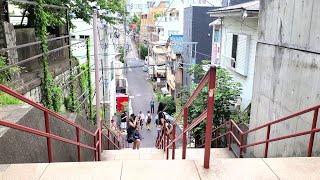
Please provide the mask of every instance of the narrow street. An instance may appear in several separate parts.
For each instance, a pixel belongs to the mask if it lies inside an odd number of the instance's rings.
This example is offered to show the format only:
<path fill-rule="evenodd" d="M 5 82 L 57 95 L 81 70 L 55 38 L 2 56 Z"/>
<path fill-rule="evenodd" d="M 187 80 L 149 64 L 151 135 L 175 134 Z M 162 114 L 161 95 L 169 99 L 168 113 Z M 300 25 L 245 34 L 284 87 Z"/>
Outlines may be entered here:
<path fill-rule="evenodd" d="M 141 110 L 145 116 L 150 109 L 149 103 L 153 95 L 152 85 L 147 81 L 147 76 L 148 78 L 147 72 L 143 72 L 142 68 L 129 68 L 127 71 L 127 76 L 129 89 L 129 93 L 132 98 L 132 104 L 133 112 L 137 115 Z M 154 147 L 157 134 L 155 124 L 155 114 L 153 115 L 152 128 L 150 132 L 145 129 L 145 122 L 141 133 L 143 137 L 141 147 Z M 130 46 L 129 52 L 127 56 L 128 66 L 139 66 L 144 64 L 144 62 L 138 58 L 137 49 L 134 42 L 128 39 Z M 155 110 L 156 112 L 156 107 Z"/>

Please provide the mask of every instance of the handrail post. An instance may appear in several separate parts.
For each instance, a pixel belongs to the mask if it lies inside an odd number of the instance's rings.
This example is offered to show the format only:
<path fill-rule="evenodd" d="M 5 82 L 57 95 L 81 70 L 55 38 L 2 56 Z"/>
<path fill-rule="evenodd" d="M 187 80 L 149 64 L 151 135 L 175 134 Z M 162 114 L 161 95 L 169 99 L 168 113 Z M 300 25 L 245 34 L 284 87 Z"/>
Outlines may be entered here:
<path fill-rule="evenodd" d="M 48 161 L 49 163 L 52 162 L 52 151 L 51 140 L 48 136 L 46 139 L 47 139 L 47 145 Z M 49 117 L 49 113 L 46 111 L 44 111 L 45 127 L 46 134 L 47 133 L 51 134 L 50 133 L 50 128 Z"/>
<path fill-rule="evenodd" d="M 94 137 L 93 135 L 94 144 L 93 142 L 93 146 L 96 150 L 96 133 Z M 97 161 L 97 152 L 98 151 L 94 150 L 94 160 Z"/>
<path fill-rule="evenodd" d="M 176 146 L 175 145 L 175 140 L 174 142 L 173 140 L 172 147 L 172 159 L 175 159 L 175 150 Z M 174 141 L 176 137 L 176 124 L 174 124 L 173 127 L 173 132 L 172 133 Z"/>
<path fill-rule="evenodd" d="M 314 140 L 315 132 L 311 132 L 310 135 L 309 143 L 308 148 L 308 157 L 311 157 L 312 155 Z M 317 122 L 319 109 L 315 109 L 314 112 L 312 125 L 311 130 L 315 129 L 317 125 Z"/>
<path fill-rule="evenodd" d="M 269 145 L 270 131 L 271 127 L 270 123 L 267 127 L 267 129 L 266 142 L 265 147 L 264 158 L 267 158 Z"/>
<path fill-rule="evenodd" d="M 76 139 L 78 144 L 77 147 L 77 157 L 79 163 L 81 161 L 80 146 L 80 132 L 79 127 L 76 127 Z"/>
<path fill-rule="evenodd" d="M 210 160 L 211 141 L 212 137 L 212 129 L 214 110 L 214 95 L 216 80 L 216 69 L 215 67 L 211 67 L 209 71 L 208 85 L 209 87 L 208 95 L 207 116 L 205 135 L 205 140 L 204 159 L 204 168 L 207 169 L 209 168 Z"/>
<path fill-rule="evenodd" d="M 110 136 L 110 132 L 108 128 L 107 129 L 107 134 L 108 138 L 106 139 L 107 141 L 107 149 L 110 150 L 110 141 L 109 143 L 110 139 L 109 141 Z"/>
<path fill-rule="evenodd" d="M 166 129 L 164 124 L 163 126 L 163 140 L 162 138 L 163 149 L 165 152 L 166 148 Z"/>
<path fill-rule="evenodd" d="M 187 129 L 188 123 L 188 107 L 186 107 L 182 110 L 184 111 L 183 114 L 183 130 L 182 145 L 182 159 L 186 159 L 186 154 L 187 140 L 187 136 L 185 130 Z"/>
<path fill-rule="evenodd" d="M 230 128 L 229 133 L 230 131 L 229 136 L 229 140 L 228 147 L 231 152 L 232 148 L 231 150 L 231 145 L 232 141 L 231 143 L 233 137 L 232 137 L 231 133 L 233 132 L 233 128 L 232 127 L 233 125 L 231 121 L 230 122 Z"/>
<path fill-rule="evenodd" d="M 243 147 L 242 149 L 243 143 L 243 133 L 242 132 L 238 132 L 240 133 L 240 142 L 239 153 L 239 157 L 242 158 L 243 158 L 242 151 L 243 153 Z"/>
<path fill-rule="evenodd" d="M 166 158 L 168 161 L 169 157 L 169 151 L 170 147 L 168 147 L 170 141 L 168 140 L 170 139 L 168 134 L 167 138 L 166 147 L 167 152 L 166 150 Z"/>

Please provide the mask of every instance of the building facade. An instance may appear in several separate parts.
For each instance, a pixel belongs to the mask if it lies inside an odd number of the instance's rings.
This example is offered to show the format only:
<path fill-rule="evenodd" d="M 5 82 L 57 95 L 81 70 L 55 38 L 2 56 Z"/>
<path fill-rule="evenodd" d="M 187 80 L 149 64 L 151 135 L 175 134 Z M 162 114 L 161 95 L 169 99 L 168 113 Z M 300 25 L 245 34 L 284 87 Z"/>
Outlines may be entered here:
<path fill-rule="evenodd" d="M 192 6 L 184 9 L 184 23 L 183 34 L 184 42 L 183 46 L 186 52 L 182 54 L 183 60 L 184 69 L 183 76 L 183 86 L 190 87 L 192 80 L 193 82 L 193 77 L 187 71 L 189 67 L 193 64 L 197 63 L 201 63 L 202 60 L 207 60 L 211 58 L 211 49 L 210 45 L 212 42 L 212 31 L 209 25 L 211 21 L 212 23 L 212 18 L 208 16 L 207 12 L 214 8 L 210 6 Z"/>
<path fill-rule="evenodd" d="M 214 10 L 209 13 L 211 17 L 220 18 L 211 23 L 213 32 L 212 45 L 212 56 L 211 60 L 212 64 L 216 64 L 220 65 L 228 71 L 232 77 L 234 81 L 239 82 L 242 86 L 241 103 L 235 105 L 240 105 L 241 109 L 245 109 L 250 105 L 252 97 L 252 93 L 254 73 L 255 58 L 256 52 L 256 47 L 258 36 L 258 30 L 257 32 L 258 25 L 259 1 L 253 1 L 251 2 Z M 242 13 L 245 9 L 246 14 Z"/>

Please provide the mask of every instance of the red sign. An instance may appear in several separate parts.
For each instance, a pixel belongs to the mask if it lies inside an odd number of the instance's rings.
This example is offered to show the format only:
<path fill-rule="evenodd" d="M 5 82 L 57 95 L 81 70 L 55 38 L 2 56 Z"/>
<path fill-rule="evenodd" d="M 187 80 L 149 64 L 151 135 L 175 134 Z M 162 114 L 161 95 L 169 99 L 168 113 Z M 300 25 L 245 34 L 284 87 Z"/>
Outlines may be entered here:
<path fill-rule="evenodd" d="M 122 111 L 126 109 L 124 108 L 128 105 L 129 101 L 129 96 L 124 94 L 118 94 L 116 95 L 116 99 L 117 105 L 116 103 L 117 111 L 118 112 L 124 112 Z"/>

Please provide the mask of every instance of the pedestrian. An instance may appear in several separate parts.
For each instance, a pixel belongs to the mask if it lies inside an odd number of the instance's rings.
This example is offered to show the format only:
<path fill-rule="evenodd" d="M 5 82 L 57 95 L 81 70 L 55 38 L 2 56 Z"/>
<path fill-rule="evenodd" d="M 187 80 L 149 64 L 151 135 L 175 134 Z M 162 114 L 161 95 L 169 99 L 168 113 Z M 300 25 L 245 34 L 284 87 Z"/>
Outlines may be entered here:
<path fill-rule="evenodd" d="M 128 143 L 133 143 L 133 149 L 139 149 L 140 147 L 141 141 L 141 137 L 138 128 L 138 117 L 134 116 L 136 115 L 131 115 L 129 120 L 127 134 L 127 139 Z"/>
<path fill-rule="evenodd" d="M 116 113 L 114 113 L 114 115 L 112 117 L 111 121 L 110 126 L 114 124 L 113 123 L 117 126 L 118 122 L 118 118 Z"/>
<path fill-rule="evenodd" d="M 121 114 L 121 122 L 120 127 L 122 132 L 124 132 L 127 128 L 127 116 L 126 111 L 122 111 L 124 112 Z"/>
<path fill-rule="evenodd" d="M 155 101 L 154 103 L 154 99 L 153 96 L 150 102 L 150 105 L 151 113 L 154 114 L 154 107 Z"/>
<path fill-rule="evenodd" d="M 166 105 L 164 103 L 160 102 L 158 108 L 158 118 L 156 120 L 157 131 L 157 135 L 156 146 L 158 147 L 160 140 L 163 127 L 166 121 L 166 117 L 165 116 L 164 111 L 166 107 Z"/>
<path fill-rule="evenodd" d="M 147 130 L 149 130 L 150 132 L 151 128 L 152 116 L 149 110 L 147 113 L 147 115 L 146 120 L 147 118 L 146 122 L 146 126 Z"/>
<path fill-rule="evenodd" d="M 145 121 L 145 117 L 143 113 L 141 112 L 143 111 L 140 111 L 138 117 L 139 117 L 139 121 L 141 129 L 143 128 L 143 122 Z"/>

